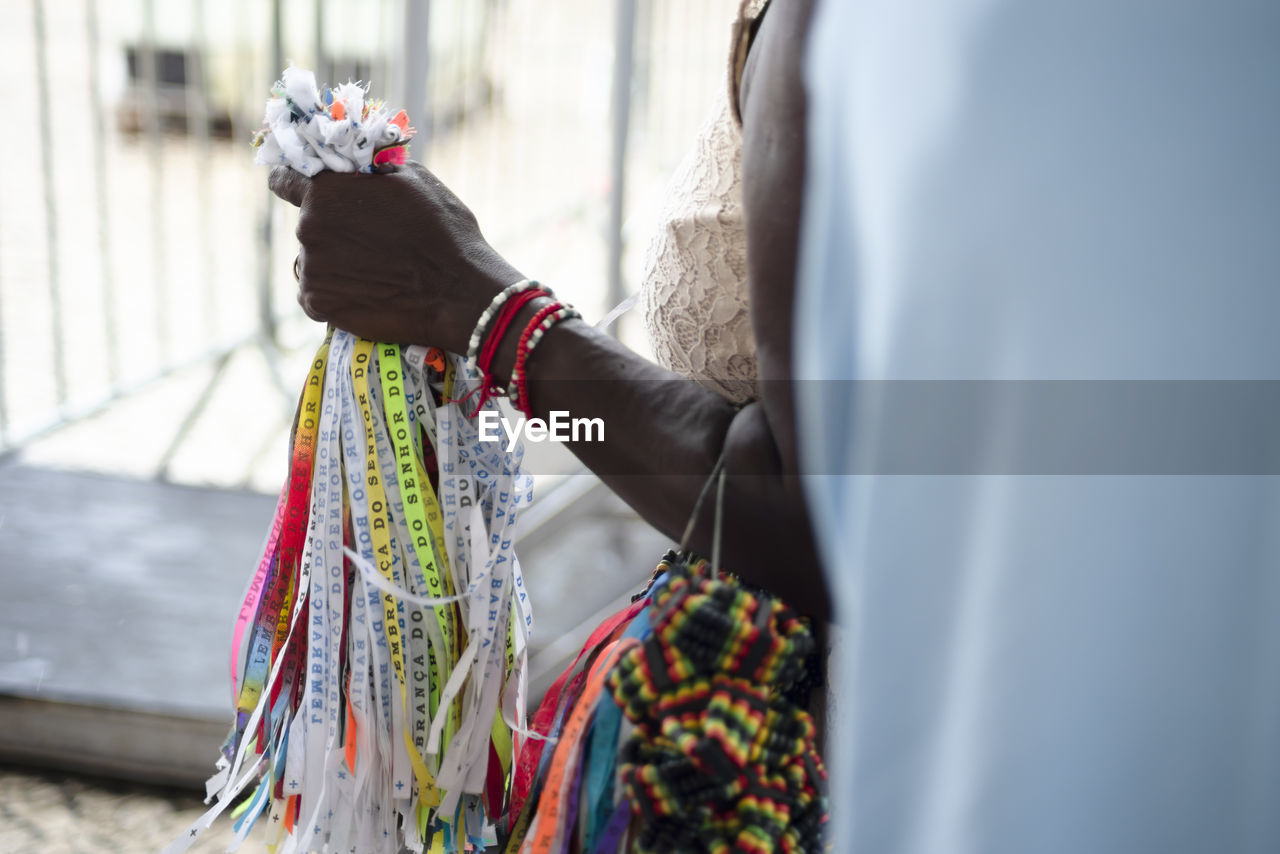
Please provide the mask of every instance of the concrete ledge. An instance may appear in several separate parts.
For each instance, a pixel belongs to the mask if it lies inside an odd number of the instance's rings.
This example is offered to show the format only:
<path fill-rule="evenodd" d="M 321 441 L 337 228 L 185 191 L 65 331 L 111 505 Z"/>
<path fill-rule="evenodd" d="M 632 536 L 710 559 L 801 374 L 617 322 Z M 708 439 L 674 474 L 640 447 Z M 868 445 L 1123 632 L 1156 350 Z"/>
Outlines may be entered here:
<path fill-rule="evenodd" d="M 0 756 L 23 764 L 80 773 L 109 776 L 146 783 L 200 788 L 213 771 L 218 751 L 229 729 L 230 721 L 220 722 L 134 709 L 122 709 L 24 697 L 0 696 Z"/>

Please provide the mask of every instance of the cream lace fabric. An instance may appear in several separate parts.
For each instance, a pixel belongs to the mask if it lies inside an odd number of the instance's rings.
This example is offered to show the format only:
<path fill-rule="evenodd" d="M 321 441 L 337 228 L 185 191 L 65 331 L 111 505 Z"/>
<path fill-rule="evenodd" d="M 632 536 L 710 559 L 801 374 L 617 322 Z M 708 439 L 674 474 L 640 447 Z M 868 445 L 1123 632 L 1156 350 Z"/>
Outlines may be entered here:
<path fill-rule="evenodd" d="M 734 403 L 741 403 L 758 398 L 756 348 L 751 324 L 742 202 L 742 134 L 730 93 L 736 90 L 740 51 L 738 34 L 764 3 L 747 2 L 735 27 L 735 42 L 730 61 L 728 85 L 720 91 L 693 148 L 675 172 L 668 187 L 658 229 L 645 252 L 642 301 L 646 328 L 657 363 L 712 389 Z"/>

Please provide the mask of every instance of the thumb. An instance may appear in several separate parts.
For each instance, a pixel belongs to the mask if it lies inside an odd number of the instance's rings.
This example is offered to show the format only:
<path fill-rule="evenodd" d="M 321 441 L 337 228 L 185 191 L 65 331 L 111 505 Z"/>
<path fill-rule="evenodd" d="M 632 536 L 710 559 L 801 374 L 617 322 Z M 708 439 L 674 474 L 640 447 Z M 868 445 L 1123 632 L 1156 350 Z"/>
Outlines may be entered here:
<path fill-rule="evenodd" d="M 270 174 L 268 183 L 270 189 L 275 195 L 297 207 L 301 207 L 310 182 L 309 178 L 289 167 L 281 165 L 273 168 Z"/>

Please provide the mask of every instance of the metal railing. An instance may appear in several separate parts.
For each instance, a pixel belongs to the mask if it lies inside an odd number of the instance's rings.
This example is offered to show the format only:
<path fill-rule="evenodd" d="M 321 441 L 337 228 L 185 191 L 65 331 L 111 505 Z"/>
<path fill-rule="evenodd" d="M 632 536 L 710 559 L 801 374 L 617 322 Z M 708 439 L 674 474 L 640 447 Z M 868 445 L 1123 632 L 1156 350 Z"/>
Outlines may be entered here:
<path fill-rule="evenodd" d="M 400 0 L 291 3 L 28 0 L 7 12 L 0 47 L 16 69 L 31 69 L 32 88 L 8 92 L 6 110 L 22 128 L 0 139 L 0 157 L 11 168 L 0 195 L 0 456 L 12 454 L 63 428 L 116 407 L 161 379 L 197 369 L 207 393 L 223 380 L 235 353 L 259 352 L 258 366 L 290 400 L 297 384 L 283 378 L 290 338 L 315 339 L 294 305 L 292 213 L 272 201 L 247 148 L 269 86 L 286 60 L 317 69 L 323 84 L 362 77 L 391 102 L 406 104 L 420 133 L 415 152 L 469 204 L 500 251 L 597 317 L 634 288 L 636 247 L 629 221 L 642 217 L 701 122 L 716 86 L 723 86 L 728 28 L 737 0 Z M 208 403 L 208 393 L 172 412 L 172 440 L 153 449 L 160 476 Z"/>

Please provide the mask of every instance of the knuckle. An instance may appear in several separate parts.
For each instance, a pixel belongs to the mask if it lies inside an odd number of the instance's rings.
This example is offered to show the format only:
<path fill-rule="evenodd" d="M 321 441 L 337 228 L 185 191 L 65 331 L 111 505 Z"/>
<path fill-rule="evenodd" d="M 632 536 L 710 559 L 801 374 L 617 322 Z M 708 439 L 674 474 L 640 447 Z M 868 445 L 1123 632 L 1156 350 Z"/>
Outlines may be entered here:
<path fill-rule="evenodd" d="M 317 305 L 314 296 L 304 288 L 298 292 L 297 300 L 304 313 L 313 320 L 320 321 L 324 321 L 326 316 Z"/>
<path fill-rule="evenodd" d="M 300 205 L 306 192 L 306 185 L 299 183 L 304 177 L 287 166 L 276 166 L 270 172 L 268 178 L 268 187 L 278 197 L 295 205 Z"/>
<path fill-rule="evenodd" d="M 318 236 L 317 232 L 318 228 L 314 215 L 309 214 L 305 211 L 299 216 L 295 231 L 295 235 L 298 241 L 305 246 L 310 243 L 314 242 Z"/>

